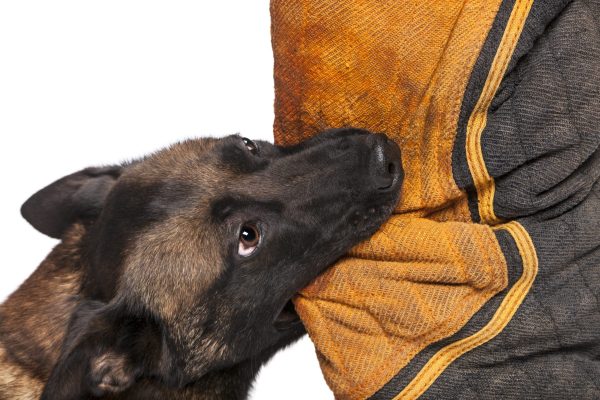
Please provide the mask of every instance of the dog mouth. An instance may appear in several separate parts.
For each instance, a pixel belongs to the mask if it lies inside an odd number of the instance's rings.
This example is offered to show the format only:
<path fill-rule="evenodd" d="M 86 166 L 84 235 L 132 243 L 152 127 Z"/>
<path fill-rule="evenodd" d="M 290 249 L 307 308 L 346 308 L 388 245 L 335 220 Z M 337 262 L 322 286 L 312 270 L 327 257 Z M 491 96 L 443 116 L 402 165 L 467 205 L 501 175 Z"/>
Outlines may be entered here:
<path fill-rule="evenodd" d="M 294 305 L 290 298 L 284 305 L 275 319 L 274 323 L 274 327 L 279 331 L 286 331 L 297 327 L 302 324 L 299 315 L 296 313 Z"/>
<path fill-rule="evenodd" d="M 369 206 L 360 211 L 355 211 L 350 218 L 350 226 L 352 227 L 354 237 L 367 237 L 373 234 L 377 229 L 392 213 L 398 200 L 398 196 L 394 196 L 391 201 L 387 201 L 383 204 Z M 276 330 L 281 332 L 296 329 L 302 326 L 300 318 L 295 309 L 293 301 L 289 298 L 280 309 L 274 320 L 273 325 Z"/>

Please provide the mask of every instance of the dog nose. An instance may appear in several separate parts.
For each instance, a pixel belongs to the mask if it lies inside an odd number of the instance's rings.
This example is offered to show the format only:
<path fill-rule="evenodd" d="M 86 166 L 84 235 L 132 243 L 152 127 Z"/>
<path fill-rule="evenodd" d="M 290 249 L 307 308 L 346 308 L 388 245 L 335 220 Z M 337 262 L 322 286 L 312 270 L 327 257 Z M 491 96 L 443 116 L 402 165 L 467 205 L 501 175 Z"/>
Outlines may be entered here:
<path fill-rule="evenodd" d="M 394 142 L 390 140 L 383 134 L 372 134 L 367 139 L 372 150 L 370 161 L 370 169 L 372 180 L 378 190 L 384 191 L 391 188 L 399 179 L 402 172 L 400 151 L 398 145 Z"/>

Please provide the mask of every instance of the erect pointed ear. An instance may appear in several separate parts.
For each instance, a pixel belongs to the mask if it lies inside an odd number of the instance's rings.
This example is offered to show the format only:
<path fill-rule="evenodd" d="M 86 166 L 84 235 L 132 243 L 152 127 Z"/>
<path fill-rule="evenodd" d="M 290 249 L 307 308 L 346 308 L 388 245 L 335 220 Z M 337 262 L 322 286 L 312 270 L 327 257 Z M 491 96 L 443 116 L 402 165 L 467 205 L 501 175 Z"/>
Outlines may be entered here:
<path fill-rule="evenodd" d="M 108 194 L 123 170 L 122 166 L 110 166 L 112 167 L 88 168 L 62 178 L 47 186 L 30 197 L 21 207 L 21 214 L 31 225 L 39 231 L 53 238 L 60 238 L 67 228 L 79 219 L 95 217 L 100 213 Z"/>
<path fill-rule="evenodd" d="M 42 400 L 71 400 L 94 399 L 124 392 L 143 376 L 153 375 L 161 357 L 162 347 L 161 335 L 157 324 L 144 318 L 122 315 L 118 309 L 98 302 L 88 302 L 78 308 L 71 321 L 61 354 L 47 382 L 41 397 Z"/>

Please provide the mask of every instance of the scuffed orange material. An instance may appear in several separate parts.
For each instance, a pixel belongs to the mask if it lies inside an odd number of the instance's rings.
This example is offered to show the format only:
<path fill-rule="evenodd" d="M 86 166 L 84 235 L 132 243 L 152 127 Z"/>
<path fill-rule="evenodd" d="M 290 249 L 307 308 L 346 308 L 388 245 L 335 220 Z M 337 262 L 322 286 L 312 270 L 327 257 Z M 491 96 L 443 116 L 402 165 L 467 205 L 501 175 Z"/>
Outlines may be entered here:
<path fill-rule="evenodd" d="M 301 292 L 294 303 L 315 345 L 326 380 L 338 399 L 361 399 L 369 397 L 397 373 L 420 351 L 430 344 L 457 332 L 483 304 L 507 285 L 506 263 L 492 230 L 488 226 L 471 223 L 465 193 L 458 189 L 453 179 L 451 160 L 461 103 L 469 76 L 500 4 L 499 0 L 455 1 L 403 1 L 271 0 L 276 96 L 275 140 L 279 143 L 296 143 L 326 128 L 352 126 L 386 133 L 401 146 L 405 175 L 402 197 L 395 214 L 372 239 L 358 246 L 345 258 Z"/>

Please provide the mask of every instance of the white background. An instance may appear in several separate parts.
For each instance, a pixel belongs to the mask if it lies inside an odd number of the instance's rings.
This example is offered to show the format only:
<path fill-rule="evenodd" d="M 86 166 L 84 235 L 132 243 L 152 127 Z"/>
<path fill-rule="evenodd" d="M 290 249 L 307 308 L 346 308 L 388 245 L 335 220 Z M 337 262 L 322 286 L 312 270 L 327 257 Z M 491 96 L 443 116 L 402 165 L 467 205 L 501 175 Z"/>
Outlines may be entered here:
<path fill-rule="evenodd" d="M 269 0 L 167 1 L 1 0 L 0 5 L 0 216 L 0 299 L 4 299 L 31 273 L 56 242 L 35 231 L 20 217 L 19 206 L 33 193 L 58 178 L 87 166 L 115 163 L 145 154 L 180 139 L 197 136 L 239 133 L 249 137 L 272 140 L 273 102 L 272 55 L 270 44 Z M 278 354 L 262 371 L 250 399 L 331 399 L 332 395 L 323 381 L 311 342 L 305 337 L 301 342 Z"/>

